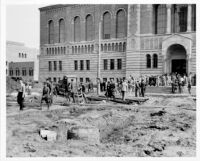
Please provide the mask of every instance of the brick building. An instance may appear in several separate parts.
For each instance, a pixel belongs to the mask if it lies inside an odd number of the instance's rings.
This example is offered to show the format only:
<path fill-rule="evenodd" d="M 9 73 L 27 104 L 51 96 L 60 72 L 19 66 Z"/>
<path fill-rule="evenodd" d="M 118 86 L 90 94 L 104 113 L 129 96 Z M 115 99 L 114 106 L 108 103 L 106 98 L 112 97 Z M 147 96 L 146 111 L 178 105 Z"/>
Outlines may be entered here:
<path fill-rule="evenodd" d="M 16 78 L 21 77 L 25 80 L 27 81 L 32 80 L 38 81 L 38 77 L 39 63 L 38 56 L 39 52 L 38 49 L 26 47 L 23 43 L 15 42 L 11 41 L 7 41 L 6 48 L 6 74 L 7 76 Z"/>
<path fill-rule="evenodd" d="M 89 78 L 96 82 L 98 66 L 98 56 L 99 32 L 101 37 L 100 44 L 100 65 L 101 73 L 100 77 L 104 79 L 128 77 L 131 75 L 135 77 L 143 75 L 159 75 L 172 72 L 185 73 L 196 72 L 196 5 L 192 4 L 183 5 L 181 4 L 162 4 L 158 5 L 150 4 L 139 4 L 133 5 L 129 4 L 105 5 L 56 5 L 40 8 L 40 45 L 39 68 L 39 80 L 43 81 L 48 77 L 55 81 L 59 80 L 65 75 L 77 75 L 80 81 L 86 82 Z"/>

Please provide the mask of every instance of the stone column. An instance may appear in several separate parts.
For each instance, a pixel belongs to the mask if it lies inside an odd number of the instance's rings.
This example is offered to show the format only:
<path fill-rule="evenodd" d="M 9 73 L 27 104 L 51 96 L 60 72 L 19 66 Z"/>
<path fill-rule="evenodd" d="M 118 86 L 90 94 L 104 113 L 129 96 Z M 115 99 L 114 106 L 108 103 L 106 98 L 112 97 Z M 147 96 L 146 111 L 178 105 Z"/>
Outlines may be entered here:
<path fill-rule="evenodd" d="M 169 4 L 166 5 L 167 9 L 167 28 L 166 33 L 169 33 L 167 34 L 171 33 L 171 5 Z"/>
<path fill-rule="evenodd" d="M 74 42 L 74 21 L 72 21 L 71 24 L 71 42 Z"/>
<path fill-rule="evenodd" d="M 166 55 L 163 55 L 163 73 L 167 73 L 168 71 L 167 67 L 168 59 L 167 54 L 166 56 L 167 53 L 164 54 Z"/>
<path fill-rule="evenodd" d="M 187 74 L 191 73 L 190 72 L 190 63 L 191 65 L 190 60 L 190 55 L 188 53 L 187 57 L 186 61 L 187 59 Z"/>
<path fill-rule="evenodd" d="M 187 18 L 187 32 L 191 32 L 191 27 L 192 23 L 191 25 L 192 21 L 192 5 L 190 4 L 188 4 Z"/>
<path fill-rule="evenodd" d="M 79 41 L 86 41 L 86 20 L 84 19 L 82 20 L 81 21 L 81 40 Z"/>
<path fill-rule="evenodd" d="M 140 11 L 141 13 L 140 8 L 140 4 L 137 4 L 137 26 L 136 35 L 139 35 L 140 33 Z"/>

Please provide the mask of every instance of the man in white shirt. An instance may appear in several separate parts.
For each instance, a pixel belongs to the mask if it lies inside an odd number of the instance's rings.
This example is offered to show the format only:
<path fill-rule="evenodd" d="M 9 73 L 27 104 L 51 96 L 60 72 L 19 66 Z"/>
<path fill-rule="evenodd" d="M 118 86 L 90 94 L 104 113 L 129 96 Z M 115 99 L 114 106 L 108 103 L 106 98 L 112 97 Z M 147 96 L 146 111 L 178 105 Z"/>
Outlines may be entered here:
<path fill-rule="evenodd" d="M 125 94 L 128 89 L 128 85 L 125 79 L 123 79 L 122 88 L 122 100 L 125 101 Z"/>

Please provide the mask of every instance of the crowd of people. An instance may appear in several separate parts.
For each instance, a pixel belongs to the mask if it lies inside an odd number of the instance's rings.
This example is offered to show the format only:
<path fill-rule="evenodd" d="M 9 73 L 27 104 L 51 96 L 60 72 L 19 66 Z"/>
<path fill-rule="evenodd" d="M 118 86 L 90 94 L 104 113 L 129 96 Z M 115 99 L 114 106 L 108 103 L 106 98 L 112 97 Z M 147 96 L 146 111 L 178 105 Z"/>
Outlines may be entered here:
<path fill-rule="evenodd" d="M 102 92 L 104 91 L 106 92 L 106 96 L 111 98 L 115 98 L 115 94 L 118 93 L 121 95 L 123 100 L 124 100 L 126 92 L 127 93 L 135 93 L 135 97 L 139 97 L 137 96 L 144 97 L 145 95 L 146 87 L 148 86 L 167 87 L 167 86 L 171 87 L 171 92 L 174 93 L 178 92 L 181 93 L 183 92 L 183 88 L 186 87 L 188 88 L 188 91 L 191 95 L 191 85 L 195 86 L 196 84 L 196 75 L 191 73 L 190 73 L 188 77 L 186 74 L 171 73 L 173 74 L 168 74 L 153 76 L 142 76 L 135 78 L 134 77 L 130 75 L 129 78 L 121 78 L 116 80 L 116 82 L 112 79 L 109 81 L 105 81 L 105 80 L 100 82 L 100 87 Z"/>
<path fill-rule="evenodd" d="M 191 86 L 196 86 L 196 75 L 191 73 L 187 77 L 186 73 L 182 75 L 177 73 L 173 73 L 171 74 L 160 75 L 154 76 L 142 76 L 135 78 L 131 75 L 127 78 L 116 79 L 116 83 L 113 78 L 108 81 L 100 81 L 100 88 L 101 92 L 104 92 L 107 99 L 115 99 L 116 94 L 120 95 L 123 101 L 125 101 L 126 95 L 128 93 L 133 93 L 137 97 L 145 97 L 146 87 L 149 86 L 159 86 L 157 87 L 164 86 L 162 87 L 170 86 L 172 94 L 177 92 L 182 93 L 184 87 L 187 87 L 190 95 L 191 93 Z M 75 104 L 75 97 L 81 95 L 84 99 L 86 103 L 86 98 L 85 93 L 94 92 L 94 86 L 92 81 L 90 80 L 85 84 L 81 82 L 80 83 L 74 82 L 74 79 L 69 80 L 65 75 L 62 81 L 62 87 L 64 95 L 70 103 L 71 99 Z M 43 84 L 41 103 L 41 107 L 44 100 L 47 104 L 48 110 L 53 102 L 53 95 L 57 95 L 59 90 L 58 86 L 54 86 L 50 79 L 47 79 Z M 18 92 L 17 101 L 20 106 L 20 110 L 23 110 L 24 106 L 23 102 L 24 102 L 26 87 L 22 79 L 19 79 L 20 89 L 19 87 Z"/>

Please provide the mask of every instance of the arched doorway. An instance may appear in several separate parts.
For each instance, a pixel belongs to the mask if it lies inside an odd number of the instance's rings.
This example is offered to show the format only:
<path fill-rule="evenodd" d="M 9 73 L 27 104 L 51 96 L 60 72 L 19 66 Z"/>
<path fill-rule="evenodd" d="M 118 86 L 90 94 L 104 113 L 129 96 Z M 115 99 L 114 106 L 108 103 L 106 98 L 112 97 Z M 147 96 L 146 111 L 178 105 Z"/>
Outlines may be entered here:
<path fill-rule="evenodd" d="M 168 70 L 169 73 L 173 73 L 186 74 L 187 72 L 187 55 L 185 47 L 179 44 L 175 44 L 171 45 L 167 50 L 167 54 L 166 52 L 167 56 L 168 64 L 167 66 Z"/>

